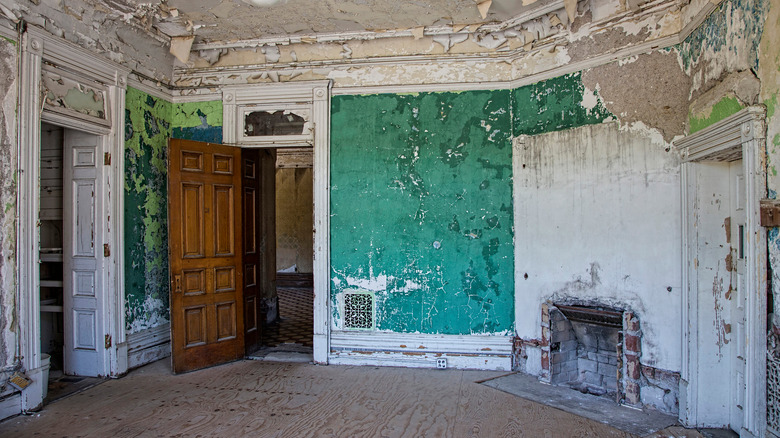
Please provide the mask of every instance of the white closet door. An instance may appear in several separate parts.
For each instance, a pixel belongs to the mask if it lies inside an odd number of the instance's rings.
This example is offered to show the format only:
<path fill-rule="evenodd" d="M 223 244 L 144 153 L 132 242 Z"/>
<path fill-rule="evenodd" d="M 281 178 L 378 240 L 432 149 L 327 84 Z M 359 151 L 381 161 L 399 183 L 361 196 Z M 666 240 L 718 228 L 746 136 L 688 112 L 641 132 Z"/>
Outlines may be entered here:
<path fill-rule="evenodd" d="M 105 219 L 97 213 L 103 211 L 102 160 L 100 137 L 66 129 L 64 137 L 64 227 L 63 231 L 64 305 L 64 372 L 71 375 L 90 376 L 104 375 L 105 342 L 102 335 L 104 294 L 102 278 L 104 256 L 102 238 Z"/>

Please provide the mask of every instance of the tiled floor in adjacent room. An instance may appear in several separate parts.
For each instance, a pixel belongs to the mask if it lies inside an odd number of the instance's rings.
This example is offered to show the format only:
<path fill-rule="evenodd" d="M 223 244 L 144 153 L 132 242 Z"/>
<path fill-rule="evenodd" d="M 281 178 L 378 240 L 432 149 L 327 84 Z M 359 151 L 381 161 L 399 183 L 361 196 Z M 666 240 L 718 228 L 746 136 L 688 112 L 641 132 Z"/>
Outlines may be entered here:
<path fill-rule="evenodd" d="M 280 321 L 267 326 L 264 329 L 262 342 L 264 346 L 275 347 L 281 344 L 297 344 L 311 349 L 313 345 L 313 288 L 278 288 Z"/>

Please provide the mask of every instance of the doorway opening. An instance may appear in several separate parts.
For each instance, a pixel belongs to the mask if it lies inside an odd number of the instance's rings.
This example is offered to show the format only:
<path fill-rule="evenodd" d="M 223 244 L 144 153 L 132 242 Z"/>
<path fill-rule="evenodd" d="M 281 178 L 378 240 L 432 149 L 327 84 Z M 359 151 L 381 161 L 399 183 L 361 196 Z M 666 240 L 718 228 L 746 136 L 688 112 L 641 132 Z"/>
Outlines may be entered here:
<path fill-rule="evenodd" d="M 311 355 L 313 346 L 313 188 L 312 148 L 278 148 L 275 170 L 275 236 L 276 248 L 275 255 L 276 285 L 277 298 L 275 309 L 270 309 L 262 346 L 271 353 L 303 353 Z"/>
<path fill-rule="evenodd" d="M 683 280 L 686 290 L 682 297 L 683 321 L 683 349 L 681 377 L 680 420 L 687 427 L 728 427 L 739 433 L 757 435 L 766 428 L 766 394 L 767 254 L 767 232 L 762 223 L 760 203 L 766 196 L 765 108 L 749 107 L 675 143 L 683 161 L 681 170 L 683 210 Z M 715 391 L 707 383 L 725 380 L 728 384 Z"/>
<path fill-rule="evenodd" d="M 44 377 L 48 374 L 48 383 L 43 386 L 44 402 L 50 402 L 100 382 L 102 366 L 98 333 L 102 332 L 102 321 L 98 315 L 100 306 L 104 302 L 103 291 L 97 281 L 101 267 L 96 252 L 94 237 L 95 227 L 100 225 L 96 208 L 100 203 L 98 184 L 100 171 L 96 158 L 101 139 L 97 136 L 42 122 L 40 141 L 40 159 L 39 218 L 40 236 L 38 248 L 40 317 L 40 345 Z"/>

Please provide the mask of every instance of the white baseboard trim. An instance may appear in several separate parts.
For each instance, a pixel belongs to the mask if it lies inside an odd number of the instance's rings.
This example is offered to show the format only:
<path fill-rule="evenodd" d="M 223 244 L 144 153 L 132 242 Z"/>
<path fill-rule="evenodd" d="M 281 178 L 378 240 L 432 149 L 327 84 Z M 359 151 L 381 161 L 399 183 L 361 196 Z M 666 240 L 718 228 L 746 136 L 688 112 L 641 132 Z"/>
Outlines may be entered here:
<path fill-rule="evenodd" d="M 21 414 L 22 410 L 21 401 L 21 393 L 17 392 L 10 395 L 0 398 L 0 420 Z"/>
<path fill-rule="evenodd" d="M 165 324 L 160 326 L 141 331 L 127 336 L 127 355 L 128 369 L 133 369 L 171 355 L 170 337 L 170 324 Z"/>
<path fill-rule="evenodd" d="M 328 363 L 333 364 L 412 367 L 421 368 L 436 368 L 438 359 L 447 359 L 447 368 L 466 369 L 501 370 L 510 371 L 512 367 L 512 338 L 508 336 L 452 335 L 436 335 L 364 332 L 344 332 L 334 331 L 331 335 L 330 353 Z"/>

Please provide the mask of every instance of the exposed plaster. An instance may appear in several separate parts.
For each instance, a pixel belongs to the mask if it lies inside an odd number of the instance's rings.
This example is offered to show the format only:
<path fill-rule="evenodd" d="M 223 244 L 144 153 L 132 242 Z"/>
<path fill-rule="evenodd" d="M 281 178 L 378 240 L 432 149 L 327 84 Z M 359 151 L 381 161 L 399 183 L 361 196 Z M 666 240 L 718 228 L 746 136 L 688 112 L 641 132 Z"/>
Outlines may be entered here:
<path fill-rule="evenodd" d="M 585 71 L 582 76 L 583 84 L 590 89 L 598 89 L 605 106 L 623 124 L 629 125 L 636 122 L 643 122 L 646 126 L 657 129 L 662 135 L 665 141 L 669 142 L 677 136 L 684 134 L 688 113 L 688 95 L 691 84 L 690 78 L 680 68 L 675 54 L 664 51 L 657 51 L 645 55 L 641 55 L 626 63 L 611 63 Z M 646 74 L 649 72 L 659 72 L 664 74 Z"/>
<path fill-rule="evenodd" d="M 9 41 L 0 38 L 0 382 L 5 383 L 4 372 L 16 362 L 17 318 L 16 288 L 16 237 L 17 161 L 16 136 L 17 76 L 17 46 Z"/>

